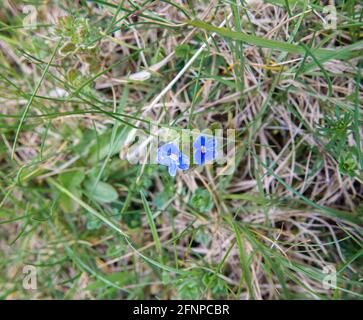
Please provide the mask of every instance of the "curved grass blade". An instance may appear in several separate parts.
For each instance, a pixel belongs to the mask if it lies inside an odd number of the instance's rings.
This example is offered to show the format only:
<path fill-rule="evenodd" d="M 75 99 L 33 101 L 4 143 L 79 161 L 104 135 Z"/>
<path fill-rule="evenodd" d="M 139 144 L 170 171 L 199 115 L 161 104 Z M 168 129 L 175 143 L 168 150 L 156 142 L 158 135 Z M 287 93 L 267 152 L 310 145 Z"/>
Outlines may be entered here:
<path fill-rule="evenodd" d="M 11 158 L 13 161 L 14 157 L 15 151 L 18 138 L 24 122 L 29 111 L 31 105 L 47 73 L 52 62 L 61 43 L 62 39 L 60 39 L 57 44 L 48 63 L 45 68 L 39 81 L 25 108 L 21 118 L 18 126 L 13 144 Z"/>
<path fill-rule="evenodd" d="M 255 45 L 261 47 L 278 50 L 294 54 L 304 55 L 307 51 L 300 45 L 296 45 L 280 41 L 266 39 L 256 36 L 234 31 L 223 27 L 217 27 L 203 22 L 201 21 L 195 20 L 193 21 L 187 21 L 187 23 L 193 26 L 207 31 L 214 32 L 222 36 L 245 42 L 251 45 Z M 363 41 L 358 41 L 352 45 L 341 48 L 337 50 L 321 49 L 313 49 L 312 52 L 317 58 L 322 58 L 325 63 L 328 60 L 333 59 L 344 58 L 353 56 L 358 53 L 352 52 L 353 49 L 359 48 L 363 45 Z"/>

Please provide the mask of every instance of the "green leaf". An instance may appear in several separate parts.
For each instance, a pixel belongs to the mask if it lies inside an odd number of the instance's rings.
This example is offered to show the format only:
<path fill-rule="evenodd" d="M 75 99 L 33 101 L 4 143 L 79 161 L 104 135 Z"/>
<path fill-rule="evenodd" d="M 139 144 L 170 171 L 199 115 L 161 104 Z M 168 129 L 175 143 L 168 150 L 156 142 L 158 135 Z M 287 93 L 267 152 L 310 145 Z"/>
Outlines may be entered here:
<path fill-rule="evenodd" d="M 59 175 L 58 179 L 62 185 L 66 188 L 73 194 L 80 199 L 82 196 L 82 192 L 80 186 L 85 177 L 83 169 L 77 171 L 73 171 L 65 172 Z M 62 193 L 59 198 L 59 200 L 61 207 L 64 212 L 68 212 L 72 213 L 77 211 L 79 207 L 79 204 L 68 196 L 66 194 Z"/>
<path fill-rule="evenodd" d="M 83 181 L 85 177 L 84 171 L 82 170 L 76 170 L 78 171 L 73 171 L 65 172 L 59 175 L 59 180 L 62 184 L 64 186 L 68 188 L 77 187 L 81 186 L 80 185 Z"/>
<path fill-rule="evenodd" d="M 63 211 L 67 213 L 71 213 L 76 212 L 79 208 L 79 204 L 75 201 L 65 194 L 61 194 L 59 197 L 59 202 L 61 207 Z M 82 193 L 80 190 L 71 190 L 73 189 L 69 190 L 76 196 L 81 199 Z"/>
<path fill-rule="evenodd" d="M 118 194 L 115 188 L 111 185 L 105 182 L 100 181 L 96 184 L 95 184 L 93 179 L 89 179 L 84 183 L 85 187 L 89 194 L 89 195 L 93 200 L 104 203 L 109 203 L 117 200 L 118 198 Z"/>
<path fill-rule="evenodd" d="M 63 56 L 65 56 L 71 53 L 76 50 L 76 45 L 74 43 L 70 42 L 67 42 L 60 48 L 59 53 Z"/>
<path fill-rule="evenodd" d="M 357 162 L 354 158 L 352 153 L 350 152 L 346 152 L 341 155 L 339 161 L 339 171 L 344 174 L 346 174 L 352 177 L 356 176 L 355 175 L 355 171 L 357 167 Z"/>
<path fill-rule="evenodd" d="M 193 51 L 194 51 L 190 45 L 186 44 L 182 44 L 177 46 L 176 45 L 175 52 L 176 57 L 180 58 L 184 58 L 186 59 L 194 53 Z"/>
<path fill-rule="evenodd" d="M 200 188 L 195 191 L 190 200 L 190 205 L 191 205 L 196 209 L 203 213 L 208 212 L 213 208 L 213 201 L 212 197 L 208 191 Z"/>
<path fill-rule="evenodd" d="M 200 299 L 201 293 L 201 284 L 199 280 L 200 279 L 183 279 L 180 284 L 177 288 L 179 299 L 186 300 L 193 300 Z"/>

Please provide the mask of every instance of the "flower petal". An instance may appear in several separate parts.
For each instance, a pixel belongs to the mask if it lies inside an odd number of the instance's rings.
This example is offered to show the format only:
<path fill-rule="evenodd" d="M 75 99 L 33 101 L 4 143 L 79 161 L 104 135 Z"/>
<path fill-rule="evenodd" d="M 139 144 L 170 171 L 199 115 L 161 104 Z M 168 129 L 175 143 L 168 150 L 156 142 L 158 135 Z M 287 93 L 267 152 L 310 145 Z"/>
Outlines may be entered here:
<path fill-rule="evenodd" d="M 178 146 L 176 144 L 172 143 L 168 143 L 164 145 L 160 148 L 163 148 L 167 154 L 168 155 L 174 154 L 178 155 L 180 151 L 179 150 Z"/>
<path fill-rule="evenodd" d="M 177 165 L 175 162 L 171 161 L 169 166 L 168 169 L 169 175 L 173 177 L 176 175 Z"/>
<path fill-rule="evenodd" d="M 217 146 L 217 140 L 214 138 L 211 138 L 207 139 L 207 140 L 205 145 L 207 150 L 209 149 L 209 150 L 213 149 L 216 150 Z"/>
<path fill-rule="evenodd" d="M 215 160 L 216 158 L 216 153 L 215 149 L 207 149 L 205 155 L 205 161 L 210 162 Z"/>
<path fill-rule="evenodd" d="M 171 161 L 170 157 L 167 154 L 166 150 L 164 150 L 161 146 L 158 150 L 158 155 L 157 159 L 158 163 L 162 165 L 169 166 Z"/>
<path fill-rule="evenodd" d="M 203 146 L 205 146 L 205 136 L 201 135 L 199 136 L 194 140 L 193 147 L 195 149 L 199 149 Z"/>
<path fill-rule="evenodd" d="M 194 149 L 194 153 L 193 154 L 194 158 L 193 159 L 195 164 L 201 165 L 204 164 L 205 160 L 205 154 L 202 153 L 200 149 Z"/>
<path fill-rule="evenodd" d="M 179 159 L 178 168 L 181 170 L 187 170 L 189 167 L 190 162 L 188 157 L 181 152 L 179 154 Z"/>

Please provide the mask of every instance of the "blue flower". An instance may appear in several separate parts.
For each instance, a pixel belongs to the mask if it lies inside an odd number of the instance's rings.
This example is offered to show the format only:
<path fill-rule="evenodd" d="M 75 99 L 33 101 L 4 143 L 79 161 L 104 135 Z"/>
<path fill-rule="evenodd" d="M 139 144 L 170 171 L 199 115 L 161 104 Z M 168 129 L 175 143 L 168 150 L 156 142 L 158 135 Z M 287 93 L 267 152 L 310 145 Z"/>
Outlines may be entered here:
<path fill-rule="evenodd" d="M 161 146 L 158 150 L 158 162 L 159 164 L 167 166 L 170 176 L 175 176 L 176 174 L 177 169 L 184 170 L 188 169 L 189 167 L 189 158 L 181 152 L 180 151 L 178 147 L 173 143 L 168 143 Z"/>
<path fill-rule="evenodd" d="M 201 165 L 205 163 L 205 162 L 209 162 L 215 160 L 216 158 L 216 148 L 217 142 L 215 138 L 206 138 L 206 136 L 202 135 L 196 138 L 193 144 L 194 151 L 193 156 L 194 154 L 194 163 Z"/>

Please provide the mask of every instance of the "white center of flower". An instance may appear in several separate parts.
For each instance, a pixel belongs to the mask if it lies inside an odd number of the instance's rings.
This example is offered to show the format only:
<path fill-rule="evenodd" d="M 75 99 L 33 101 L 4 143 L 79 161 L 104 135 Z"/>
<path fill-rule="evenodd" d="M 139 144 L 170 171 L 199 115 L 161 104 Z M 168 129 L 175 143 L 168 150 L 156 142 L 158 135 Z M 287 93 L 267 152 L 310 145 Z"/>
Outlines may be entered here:
<path fill-rule="evenodd" d="M 201 146 L 201 151 L 202 153 L 206 153 L 206 147 L 205 146 Z"/>
<path fill-rule="evenodd" d="M 170 154 L 170 159 L 174 160 L 172 161 L 177 161 L 178 159 L 178 155 L 174 154 Z"/>

